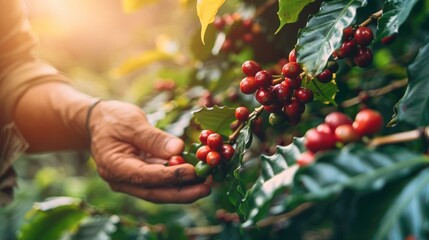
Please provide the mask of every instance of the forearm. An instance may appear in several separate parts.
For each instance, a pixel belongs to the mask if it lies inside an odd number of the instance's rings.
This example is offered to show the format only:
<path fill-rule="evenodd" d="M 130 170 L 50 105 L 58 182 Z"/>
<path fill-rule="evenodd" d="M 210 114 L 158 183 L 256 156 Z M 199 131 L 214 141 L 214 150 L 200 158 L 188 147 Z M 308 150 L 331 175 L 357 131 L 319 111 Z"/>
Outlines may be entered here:
<path fill-rule="evenodd" d="M 67 84 L 59 82 L 46 82 L 31 87 L 18 101 L 14 115 L 14 121 L 29 144 L 28 152 L 39 152 L 63 150 L 87 149 L 89 145 L 89 137 L 85 125 L 87 109 L 93 100 L 93 98 L 78 91 L 71 86 Z"/>

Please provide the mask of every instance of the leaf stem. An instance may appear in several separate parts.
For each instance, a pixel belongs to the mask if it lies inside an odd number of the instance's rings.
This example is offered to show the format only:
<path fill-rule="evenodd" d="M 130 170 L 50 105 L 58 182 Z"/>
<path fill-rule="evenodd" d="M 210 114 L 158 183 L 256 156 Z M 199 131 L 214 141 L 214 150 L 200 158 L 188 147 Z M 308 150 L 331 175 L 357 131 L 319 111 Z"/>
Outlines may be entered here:
<path fill-rule="evenodd" d="M 429 127 L 425 127 L 421 128 L 409 131 L 393 134 L 385 136 L 377 137 L 369 141 L 368 146 L 370 147 L 374 147 L 387 144 L 390 144 L 402 142 L 406 142 L 416 140 L 421 138 L 424 137 L 427 139 L 429 138 Z"/>

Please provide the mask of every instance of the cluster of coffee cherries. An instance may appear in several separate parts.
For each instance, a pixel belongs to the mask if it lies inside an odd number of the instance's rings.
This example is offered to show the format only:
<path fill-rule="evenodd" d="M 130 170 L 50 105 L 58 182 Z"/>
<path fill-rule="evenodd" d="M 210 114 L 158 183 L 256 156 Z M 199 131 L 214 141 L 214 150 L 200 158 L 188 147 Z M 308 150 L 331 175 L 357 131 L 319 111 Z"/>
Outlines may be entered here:
<path fill-rule="evenodd" d="M 270 113 L 269 121 L 271 125 L 276 126 L 287 122 L 291 125 L 295 125 L 300 121 L 301 117 L 305 110 L 305 105 L 313 100 L 313 92 L 309 89 L 305 88 L 301 86 L 302 80 L 300 75 L 302 72 L 302 68 L 296 61 L 294 54 L 289 56 L 289 62 L 284 64 L 281 71 L 281 75 L 275 80 L 269 70 L 263 70 L 257 62 L 251 60 L 245 61 L 242 65 L 242 71 L 246 76 L 240 83 L 240 89 L 243 94 L 254 94 L 255 98 L 260 104 L 264 106 L 264 109 Z"/>
<path fill-rule="evenodd" d="M 352 64 L 363 68 L 367 67 L 371 64 L 373 59 L 373 55 L 372 50 L 368 47 L 373 40 L 373 32 L 371 28 L 362 26 L 360 27 L 348 26 L 343 31 L 343 40 L 342 44 L 339 48 L 335 50 L 333 54 L 335 58 L 342 59 L 348 59 L 348 62 Z"/>
<path fill-rule="evenodd" d="M 255 23 L 252 19 L 242 19 L 241 15 L 237 13 L 232 14 L 226 14 L 222 16 L 216 16 L 214 20 L 213 25 L 216 30 L 224 32 L 226 36 L 220 50 L 226 53 L 232 52 L 236 53 L 240 52 L 244 45 L 254 43 L 255 39 L 259 34 L 261 30 L 259 25 Z"/>
<path fill-rule="evenodd" d="M 305 141 L 304 143 L 307 150 L 298 157 L 297 162 L 298 166 L 306 166 L 314 162 L 314 154 L 321 151 L 333 149 L 338 145 L 342 145 L 358 141 L 364 136 L 372 135 L 380 131 L 383 126 L 383 119 L 380 113 L 371 109 L 362 109 L 355 117 L 354 121 L 342 112 L 332 112 L 325 117 L 324 122 L 320 124 L 316 127 L 308 130 L 305 135 Z"/>
<path fill-rule="evenodd" d="M 223 142 L 223 139 L 221 135 L 211 130 L 205 129 L 207 130 L 202 130 L 199 136 L 199 139 L 202 145 L 198 149 L 196 152 L 196 157 L 200 160 L 195 167 L 196 175 L 202 178 L 205 178 L 211 174 L 215 172 L 221 172 L 224 176 L 226 173 L 225 166 L 227 161 L 231 160 L 235 152 L 235 150 L 232 145 Z"/>

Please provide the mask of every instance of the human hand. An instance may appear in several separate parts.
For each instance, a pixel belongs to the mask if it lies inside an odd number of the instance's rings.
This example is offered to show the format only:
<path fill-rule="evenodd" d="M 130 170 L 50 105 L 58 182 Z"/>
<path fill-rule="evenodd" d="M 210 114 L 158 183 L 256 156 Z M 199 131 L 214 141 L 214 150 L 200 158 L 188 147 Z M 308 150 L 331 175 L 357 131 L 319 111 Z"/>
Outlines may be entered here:
<path fill-rule="evenodd" d="M 206 196 L 210 193 L 210 187 L 202 182 L 195 174 L 194 166 L 187 164 L 176 166 L 163 166 L 171 156 L 180 154 L 184 147 L 183 141 L 154 127 L 149 124 L 143 111 L 131 104 L 117 101 L 102 101 L 93 110 L 89 124 L 91 135 L 91 149 L 100 176 L 109 183 L 112 190 L 135 196 L 156 203 L 189 203 Z"/>

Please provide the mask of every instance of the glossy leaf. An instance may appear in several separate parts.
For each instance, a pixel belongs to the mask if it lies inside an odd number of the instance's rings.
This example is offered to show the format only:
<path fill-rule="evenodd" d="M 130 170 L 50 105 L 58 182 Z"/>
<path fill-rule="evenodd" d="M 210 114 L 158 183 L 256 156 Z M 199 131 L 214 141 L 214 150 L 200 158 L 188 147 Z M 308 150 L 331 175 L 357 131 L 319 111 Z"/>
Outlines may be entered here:
<path fill-rule="evenodd" d="M 282 27 L 286 24 L 296 22 L 298 19 L 299 15 L 305 6 L 312 2 L 314 2 L 314 0 L 279 0 L 279 10 L 277 13 L 280 21 L 280 25 L 277 31 L 277 32 L 281 30 Z"/>
<path fill-rule="evenodd" d="M 378 42 L 382 38 L 398 33 L 399 27 L 405 22 L 409 15 L 412 9 L 419 0 L 388 0 L 384 2 L 383 10 L 383 14 L 378 21 L 377 30 L 376 36 L 378 36 L 374 42 Z"/>
<path fill-rule="evenodd" d="M 131 13 L 136 11 L 140 9 L 144 6 L 151 3 L 157 2 L 157 0 L 122 0 L 122 7 L 124 12 L 127 13 Z"/>
<path fill-rule="evenodd" d="M 108 217 L 93 217 L 89 219 L 80 225 L 76 233 L 73 234 L 72 239 L 81 240 L 96 240 L 109 239 L 109 236 L 117 230 L 117 225 L 121 219 L 117 215 L 113 215 Z"/>
<path fill-rule="evenodd" d="M 335 0 L 333 1 L 327 1 L 323 3 L 319 12 L 310 18 L 306 26 L 300 30 L 296 49 L 297 51 L 297 61 L 302 64 L 308 73 L 314 76 L 323 70 L 327 61 L 334 50 L 340 46 L 342 35 L 342 29 L 350 25 L 353 21 L 355 17 L 357 8 L 367 5 L 365 0 Z"/>
<path fill-rule="evenodd" d="M 235 120 L 235 109 L 224 107 L 215 106 L 211 108 L 204 107 L 199 110 L 193 112 L 194 117 L 196 122 L 204 129 L 209 129 L 214 131 L 222 135 L 227 136 L 231 133 L 230 127 L 229 127 L 231 123 Z"/>
<path fill-rule="evenodd" d="M 271 156 L 261 155 L 261 175 L 248 193 L 248 197 L 243 204 L 247 204 L 249 209 L 250 209 L 248 218 L 244 225 L 244 227 L 252 225 L 266 216 L 274 198 L 287 189 L 291 183 L 294 175 L 298 168 L 298 166 L 294 163 L 297 158 L 305 149 L 303 144 L 304 140 L 303 138 L 295 138 L 291 144 L 287 146 L 277 146 L 275 154 Z"/>
<path fill-rule="evenodd" d="M 78 199 L 63 197 L 59 197 L 43 202 L 35 203 L 32 209 L 27 214 L 25 223 L 21 228 L 19 234 L 19 239 L 40 239 L 53 240 L 60 239 L 62 235 L 79 225 L 82 220 L 90 214 L 82 206 L 82 201 Z"/>
<path fill-rule="evenodd" d="M 409 81 L 408 86 L 404 95 L 395 106 L 395 114 L 392 121 L 388 124 L 394 125 L 398 122 L 404 122 L 416 126 L 425 126 L 429 125 L 429 96 L 427 93 L 427 89 L 429 89 L 429 82 L 427 77 L 429 76 L 429 68 L 427 67 L 429 64 L 429 42 L 426 41 L 426 43 L 420 50 L 413 62 L 409 65 L 408 70 Z"/>
<path fill-rule="evenodd" d="M 371 149 L 359 144 L 345 146 L 341 151 L 331 151 L 319 156 L 315 164 L 301 170 L 296 173 L 291 190 L 291 195 L 285 199 L 284 205 L 284 209 L 291 209 L 304 202 L 311 201 L 319 201 L 329 199 L 334 197 L 346 188 L 356 190 L 362 192 L 371 192 L 381 189 L 387 183 L 407 176 L 415 170 L 429 164 L 429 158 L 425 156 L 409 151 L 408 149 L 397 146 L 388 146 L 376 149 Z"/>
<path fill-rule="evenodd" d="M 429 209 L 427 203 L 429 200 L 429 169 L 425 169 L 412 176 L 391 183 L 381 190 L 367 195 L 356 195 L 351 199 L 346 199 L 347 203 L 340 203 L 341 208 L 337 209 L 338 216 L 342 219 L 342 228 L 338 228 L 336 234 L 340 236 L 344 239 L 409 239 L 408 236 L 414 236 L 414 239 L 424 239 L 428 236 L 425 231 L 429 217 Z M 345 215 L 346 212 L 350 214 Z"/>
<path fill-rule="evenodd" d="M 205 40 L 204 42 L 204 36 L 207 29 L 208 25 L 214 21 L 214 18 L 220 7 L 221 7 L 225 0 L 197 0 L 197 13 L 202 27 L 201 32 L 201 39 L 204 44 Z"/>

